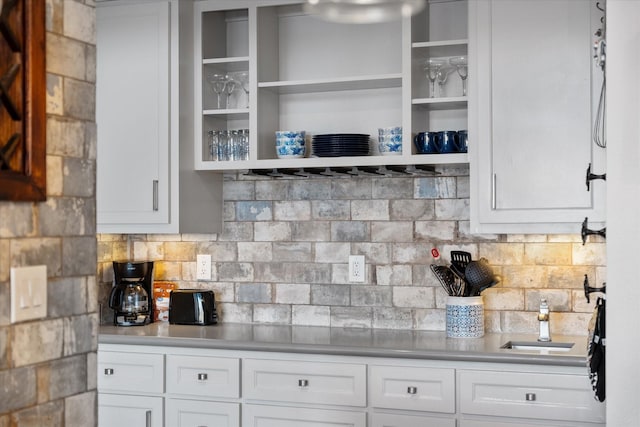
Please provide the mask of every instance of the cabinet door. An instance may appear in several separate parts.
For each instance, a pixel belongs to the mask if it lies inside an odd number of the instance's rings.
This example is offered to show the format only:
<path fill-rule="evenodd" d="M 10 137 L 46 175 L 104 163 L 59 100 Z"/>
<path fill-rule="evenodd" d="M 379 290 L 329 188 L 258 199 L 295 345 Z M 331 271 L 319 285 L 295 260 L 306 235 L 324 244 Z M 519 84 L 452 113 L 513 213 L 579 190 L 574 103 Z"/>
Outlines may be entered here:
<path fill-rule="evenodd" d="M 240 427 L 240 415 L 239 404 L 235 403 L 224 403 L 218 402 L 198 401 L 175 399 L 167 399 L 167 406 L 166 425 L 174 427 Z"/>
<path fill-rule="evenodd" d="M 162 393 L 164 388 L 164 356 L 159 354 L 135 353 L 98 351 L 98 391 L 134 392 L 153 393 Z"/>
<path fill-rule="evenodd" d="M 590 163 L 595 173 L 603 173 L 605 152 L 592 141 L 592 113 L 600 91 L 602 72 L 592 59 L 592 47 L 596 16 L 595 2 L 566 0 L 478 0 L 470 3 L 470 75 L 474 76 L 470 101 L 469 143 L 470 147 L 472 188 L 471 203 L 472 232 L 560 233 L 578 233 L 584 217 L 589 217 L 590 223 L 604 220 L 604 182 L 600 180 L 591 182 L 591 192 L 585 185 L 586 172 Z"/>
<path fill-rule="evenodd" d="M 242 427 L 366 427 L 366 414 L 363 412 L 358 412 L 331 410 L 324 410 L 303 408 L 244 404 L 242 407 Z"/>
<path fill-rule="evenodd" d="M 158 1 L 153 3 L 109 5 L 103 2 L 97 6 L 97 85 L 96 90 L 97 152 L 97 220 L 99 231 L 112 231 L 99 228 L 122 224 L 165 224 L 169 222 L 170 192 L 169 173 L 170 113 L 169 105 L 170 87 L 170 1 Z"/>
<path fill-rule="evenodd" d="M 119 427 L 123 426 L 132 427 L 163 427 L 163 399 L 160 397 L 136 396 L 99 393 L 98 398 L 98 425 L 101 427 Z"/>
<path fill-rule="evenodd" d="M 450 427 L 456 427 L 456 419 L 437 418 L 428 416 L 385 414 L 380 414 L 376 413 L 372 415 L 372 420 L 371 427 Z"/>

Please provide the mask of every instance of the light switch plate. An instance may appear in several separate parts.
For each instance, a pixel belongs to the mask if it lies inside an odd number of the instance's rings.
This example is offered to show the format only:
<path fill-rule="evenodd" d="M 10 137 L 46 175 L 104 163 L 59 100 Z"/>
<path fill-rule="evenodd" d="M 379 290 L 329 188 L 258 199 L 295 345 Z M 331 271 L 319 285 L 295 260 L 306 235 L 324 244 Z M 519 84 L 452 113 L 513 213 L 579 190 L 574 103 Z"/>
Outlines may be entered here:
<path fill-rule="evenodd" d="M 46 317 L 47 313 L 47 270 L 45 265 L 21 267 L 13 267 L 10 272 L 11 294 L 11 314 L 10 319 L 11 323 Z"/>

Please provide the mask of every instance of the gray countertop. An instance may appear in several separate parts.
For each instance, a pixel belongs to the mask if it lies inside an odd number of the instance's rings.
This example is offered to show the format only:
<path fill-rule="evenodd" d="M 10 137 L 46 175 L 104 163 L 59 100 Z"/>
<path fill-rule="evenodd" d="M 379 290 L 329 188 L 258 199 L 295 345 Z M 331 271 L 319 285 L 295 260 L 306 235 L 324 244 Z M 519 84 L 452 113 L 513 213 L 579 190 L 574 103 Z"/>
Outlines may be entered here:
<path fill-rule="evenodd" d="M 586 366 L 587 336 L 552 336 L 554 342 L 572 342 L 576 344 L 568 351 L 556 351 L 548 352 L 501 349 L 502 345 L 508 341 L 536 341 L 536 335 L 514 334 L 487 334 L 482 338 L 447 338 L 445 332 L 377 329 L 343 328 L 228 323 L 206 326 L 171 325 L 161 322 L 143 326 L 120 327 L 103 325 L 99 328 L 99 344 L 152 345 L 220 349 L 339 355 L 482 362 L 489 362 L 568 366 Z"/>

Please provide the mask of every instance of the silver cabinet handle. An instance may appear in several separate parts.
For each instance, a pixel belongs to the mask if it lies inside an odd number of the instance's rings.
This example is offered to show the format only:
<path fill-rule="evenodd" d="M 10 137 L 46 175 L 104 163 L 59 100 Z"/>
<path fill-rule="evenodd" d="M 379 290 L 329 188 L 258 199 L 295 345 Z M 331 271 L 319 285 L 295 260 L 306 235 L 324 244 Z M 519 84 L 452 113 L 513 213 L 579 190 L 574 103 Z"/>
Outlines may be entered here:
<path fill-rule="evenodd" d="M 158 193 L 158 189 L 159 181 L 157 180 L 153 180 L 153 208 L 154 212 L 159 210 Z"/>
<path fill-rule="evenodd" d="M 198 373 L 197 377 L 199 381 L 206 381 L 208 379 L 208 375 L 205 373 Z"/>
<path fill-rule="evenodd" d="M 409 386 L 407 389 L 407 393 L 413 395 L 417 394 L 417 387 L 413 386 Z"/>
<path fill-rule="evenodd" d="M 534 393 L 526 393 L 525 397 L 526 401 L 531 402 L 536 401 L 536 394 Z"/>
<path fill-rule="evenodd" d="M 152 421 L 151 418 L 152 412 L 153 411 L 150 410 L 146 411 L 146 427 L 150 427 L 152 426 L 151 421 Z"/>
<path fill-rule="evenodd" d="M 114 375 L 114 369 L 112 368 L 105 368 L 104 370 L 104 374 L 105 376 L 109 376 Z"/>
<path fill-rule="evenodd" d="M 301 387 L 307 387 L 309 383 L 307 379 L 299 379 L 298 382 L 298 386 Z"/>
<path fill-rule="evenodd" d="M 497 177 L 495 173 L 494 172 L 492 179 L 492 209 L 495 210 L 497 205 L 497 197 L 496 193 L 497 187 Z"/>

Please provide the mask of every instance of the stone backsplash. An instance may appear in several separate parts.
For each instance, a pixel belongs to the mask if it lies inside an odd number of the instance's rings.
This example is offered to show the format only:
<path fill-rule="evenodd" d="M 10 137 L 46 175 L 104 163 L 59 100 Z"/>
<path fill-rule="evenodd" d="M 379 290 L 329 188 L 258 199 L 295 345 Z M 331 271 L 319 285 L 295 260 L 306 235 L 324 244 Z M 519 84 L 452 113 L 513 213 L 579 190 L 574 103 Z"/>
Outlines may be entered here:
<path fill-rule="evenodd" d="M 499 285 L 484 292 L 486 331 L 536 333 L 538 328 L 536 315 L 541 297 L 547 298 L 551 308 L 551 333 L 585 335 L 594 304 L 587 304 L 581 287 L 586 273 L 592 284 L 602 284 L 606 274 L 605 243 L 596 237 L 584 246 L 579 235 L 470 235 L 469 230 L 469 172 L 467 166 L 438 167 L 436 175 L 370 176 L 318 178 L 267 178 L 227 172 L 224 184 L 224 231 L 219 235 L 98 235 L 98 268 L 103 322 L 111 322 L 111 311 L 105 304 L 113 276 L 110 262 L 115 259 L 156 260 L 155 279 L 178 282 L 179 287 L 211 289 L 215 291 L 221 321 L 425 330 L 444 330 L 446 294 L 428 267 L 432 262 L 448 262 L 450 250 L 467 250 L 475 257 L 486 257 L 502 279 Z M 365 283 L 348 283 L 348 257 L 351 253 L 366 255 Z M 210 281 L 195 281 L 196 254 L 212 254 L 212 276 Z M 435 246 L 442 253 L 441 260 L 435 261 L 430 253 Z"/>

